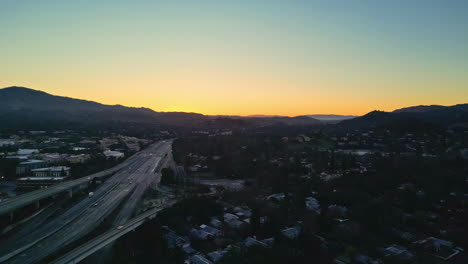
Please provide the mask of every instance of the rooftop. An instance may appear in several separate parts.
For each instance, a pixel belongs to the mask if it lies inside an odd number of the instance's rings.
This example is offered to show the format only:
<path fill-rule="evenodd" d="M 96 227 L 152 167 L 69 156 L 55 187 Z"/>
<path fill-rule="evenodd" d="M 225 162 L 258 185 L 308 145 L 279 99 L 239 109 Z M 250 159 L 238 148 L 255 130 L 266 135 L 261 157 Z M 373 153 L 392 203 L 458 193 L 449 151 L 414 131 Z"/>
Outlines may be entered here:
<path fill-rule="evenodd" d="M 64 177 L 24 177 L 16 179 L 19 181 L 33 181 L 48 180 L 52 180 L 59 181 L 64 179 Z"/>
<path fill-rule="evenodd" d="M 59 172 L 63 170 L 63 171 L 70 170 L 70 167 L 62 166 L 58 166 L 56 167 L 52 167 L 42 168 L 34 169 L 30 170 L 33 172 L 50 171 L 55 172 Z"/>

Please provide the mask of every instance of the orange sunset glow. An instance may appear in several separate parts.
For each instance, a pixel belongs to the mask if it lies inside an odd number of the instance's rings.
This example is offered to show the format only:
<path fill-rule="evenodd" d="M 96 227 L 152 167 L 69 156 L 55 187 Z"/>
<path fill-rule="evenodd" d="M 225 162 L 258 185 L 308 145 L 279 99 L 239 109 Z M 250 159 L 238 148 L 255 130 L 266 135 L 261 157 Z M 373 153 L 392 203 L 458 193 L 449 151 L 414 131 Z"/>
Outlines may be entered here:
<path fill-rule="evenodd" d="M 405 106 L 427 104 L 454 105 L 468 98 L 467 49 L 462 43 L 467 41 L 462 24 L 467 18 L 450 13 L 452 18 L 435 23 L 449 14 L 430 6 L 423 6 L 418 10 L 390 4 L 371 4 L 323 5 L 296 2 L 288 5 L 279 1 L 273 1 L 266 6 L 257 1 L 240 4 L 203 1 L 199 4 L 143 1 L 136 5 L 122 2 L 104 1 L 97 3 L 90 1 L 68 4 L 35 3 L 15 5 L 7 1 L 1 11 L 2 37 L 0 52 L 3 62 L 0 66 L 0 87 L 23 86 L 54 94 L 97 101 L 102 103 L 151 108 L 157 111 L 175 111 L 194 112 L 212 115 L 250 115 L 254 114 L 281 115 L 330 114 L 361 115 L 375 109 L 389 111 Z M 355 10 L 353 14 L 341 15 L 348 8 Z M 397 18 L 407 22 L 405 27 L 397 22 Z"/>

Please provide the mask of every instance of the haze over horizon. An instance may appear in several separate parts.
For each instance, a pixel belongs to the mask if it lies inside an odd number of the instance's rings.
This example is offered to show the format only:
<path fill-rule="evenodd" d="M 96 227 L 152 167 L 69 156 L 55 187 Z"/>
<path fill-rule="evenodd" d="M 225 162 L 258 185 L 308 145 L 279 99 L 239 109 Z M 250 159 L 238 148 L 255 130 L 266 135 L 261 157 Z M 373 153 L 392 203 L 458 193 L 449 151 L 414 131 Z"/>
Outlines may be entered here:
<path fill-rule="evenodd" d="M 193 113 L 206 115 L 217 116 L 232 116 L 255 117 L 281 117 L 310 116 L 320 120 L 334 120 L 333 117 L 334 115 L 339 120 L 343 120 L 349 118 L 357 117 L 360 115 L 353 115 L 330 113 L 318 113 L 307 113 L 296 115 L 292 115 L 268 114 L 257 113 L 253 114 L 241 115 L 212 114 L 208 114 L 195 112 L 185 112 L 187 113 Z M 40 92 L 44 92 L 48 94 L 53 96 L 57 96 L 74 99 L 90 101 L 93 102 L 106 105 L 120 105 L 125 107 L 146 108 L 150 109 L 157 112 L 184 112 L 186 111 L 176 111 L 178 110 L 170 111 L 161 111 L 157 109 L 142 105 L 132 106 L 127 105 L 116 102 L 104 103 L 94 100 L 91 98 L 76 98 L 65 95 L 54 94 L 39 90 L 27 87 L 19 86 L 11 86 L 9 87 L 0 87 L 0 92 L 4 89 L 8 89 L 17 88 L 31 90 Z M 389 112 L 400 109 L 407 108 L 425 106 L 454 106 L 452 105 L 438 105 L 432 104 L 430 105 L 422 105 L 406 106 L 402 106 L 398 108 L 387 111 Z M 384 111 L 379 109 L 373 109 L 363 114 L 366 114 L 373 111 Z M 467 104 L 465 103 L 453 104 L 456 105 Z"/>
<path fill-rule="evenodd" d="M 385 3 L 367 0 L 358 2 L 340 1 L 332 3 L 323 0 L 311 1 L 238 1 L 234 2 L 205 0 L 195 2 L 175 1 L 49 1 L 19 1 L 5 0 L 0 5 L 0 56 L 3 62 L 0 66 L 0 87 L 23 86 L 57 95 L 89 100 L 107 104 L 119 104 L 136 107 L 148 107 L 157 111 L 174 111 L 193 112 L 211 115 L 279 115 L 292 116 L 314 114 L 362 115 L 375 109 L 387 111 L 414 105 L 452 105 L 466 102 L 468 98 L 468 35 L 465 30 L 468 23 L 468 3 L 461 1 L 389 1 Z"/>

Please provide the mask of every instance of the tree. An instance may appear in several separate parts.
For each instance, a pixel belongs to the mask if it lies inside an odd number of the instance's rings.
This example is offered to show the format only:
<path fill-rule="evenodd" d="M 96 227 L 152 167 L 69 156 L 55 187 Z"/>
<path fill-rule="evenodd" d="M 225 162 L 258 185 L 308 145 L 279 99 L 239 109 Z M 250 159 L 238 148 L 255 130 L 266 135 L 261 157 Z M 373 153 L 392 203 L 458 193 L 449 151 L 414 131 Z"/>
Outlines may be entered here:
<path fill-rule="evenodd" d="M 20 162 L 16 160 L 6 159 L 0 159 L 0 176 L 4 176 L 5 178 L 9 178 L 14 179 L 16 176 L 16 167 L 19 163 Z"/>
<path fill-rule="evenodd" d="M 260 219 L 259 208 L 256 206 L 252 208 L 252 212 L 250 220 L 251 225 L 252 229 L 252 235 L 255 235 L 260 228 L 261 222 L 260 224 Z"/>
<path fill-rule="evenodd" d="M 161 171 L 161 184 L 168 185 L 174 184 L 176 183 L 174 171 L 172 169 L 168 168 L 163 168 Z"/>

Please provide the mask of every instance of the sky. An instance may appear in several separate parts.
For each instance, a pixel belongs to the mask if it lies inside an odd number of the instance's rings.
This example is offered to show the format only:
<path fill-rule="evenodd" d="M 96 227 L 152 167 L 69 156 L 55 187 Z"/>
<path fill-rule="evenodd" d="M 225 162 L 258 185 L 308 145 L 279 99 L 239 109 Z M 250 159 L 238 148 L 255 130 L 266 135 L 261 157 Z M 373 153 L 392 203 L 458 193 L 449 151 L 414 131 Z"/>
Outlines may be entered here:
<path fill-rule="evenodd" d="M 91 100 L 103 103 L 152 108 L 157 111 L 179 111 L 229 115 L 276 114 L 280 115 L 329 114 L 361 115 L 373 110 L 390 111 L 402 107 L 425 104 L 451 105 L 468 102 L 468 1 L 462 0 L 352 0 L 166 0 L 0 0 L 0 87 L 22 86 L 58 95 Z"/>

